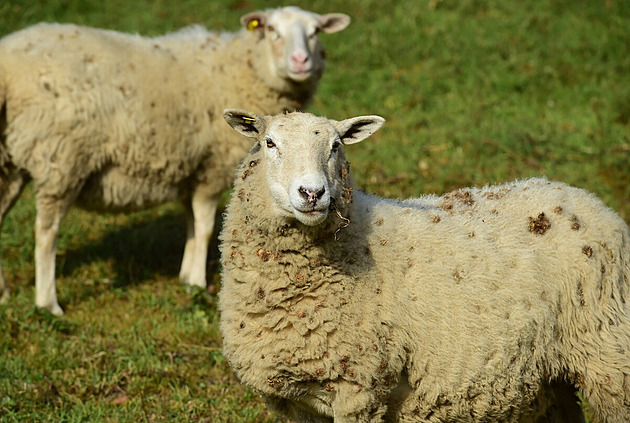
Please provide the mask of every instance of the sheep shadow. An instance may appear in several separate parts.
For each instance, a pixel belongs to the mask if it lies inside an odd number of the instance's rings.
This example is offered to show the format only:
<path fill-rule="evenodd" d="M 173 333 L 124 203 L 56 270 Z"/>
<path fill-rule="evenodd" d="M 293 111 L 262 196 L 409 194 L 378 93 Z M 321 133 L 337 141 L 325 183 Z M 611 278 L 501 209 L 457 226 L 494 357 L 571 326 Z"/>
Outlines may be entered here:
<path fill-rule="evenodd" d="M 83 268 L 95 262 L 111 262 L 106 266 L 114 268 L 110 275 L 105 276 L 116 289 L 126 289 L 152 281 L 159 277 L 176 278 L 179 273 L 186 237 L 186 224 L 183 212 L 174 212 L 114 227 L 97 240 L 88 242 L 76 248 L 67 249 L 62 257 L 57 258 L 58 276 L 68 277 L 80 279 Z M 219 268 L 218 234 L 222 224 L 222 208 L 217 211 L 215 219 L 215 229 L 208 249 L 207 271 L 209 287 Z M 87 271 L 98 275 L 99 271 Z"/>

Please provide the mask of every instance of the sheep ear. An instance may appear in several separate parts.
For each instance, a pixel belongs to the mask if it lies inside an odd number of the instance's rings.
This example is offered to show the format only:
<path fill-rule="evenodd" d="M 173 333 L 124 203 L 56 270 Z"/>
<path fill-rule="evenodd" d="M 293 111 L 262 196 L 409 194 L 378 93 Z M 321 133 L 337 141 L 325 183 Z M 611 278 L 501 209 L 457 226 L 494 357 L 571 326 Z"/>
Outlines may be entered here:
<path fill-rule="evenodd" d="M 237 132 L 247 137 L 254 138 L 258 138 L 259 135 L 263 133 L 266 127 L 266 123 L 263 118 L 253 113 L 239 109 L 225 109 L 223 113 L 224 118 L 229 125 Z"/>
<path fill-rule="evenodd" d="M 318 17 L 319 19 L 321 30 L 326 33 L 335 33 L 340 31 L 346 28 L 350 23 L 351 19 L 348 15 L 340 13 L 331 13 L 329 14 L 321 15 Z"/>
<path fill-rule="evenodd" d="M 251 31 L 262 30 L 265 26 L 267 17 L 265 13 L 261 12 L 251 12 L 241 17 L 240 19 L 241 25 Z"/>
<path fill-rule="evenodd" d="M 337 122 L 333 121 L 333 124 L 336 128 L 339 134 L 341 141 L 346 145 L 357 143 L 367 138 L 380 129 L 385 121 L 383 117 L 372 115 L 374 116 L 363 116 L 352 118 Z"/>

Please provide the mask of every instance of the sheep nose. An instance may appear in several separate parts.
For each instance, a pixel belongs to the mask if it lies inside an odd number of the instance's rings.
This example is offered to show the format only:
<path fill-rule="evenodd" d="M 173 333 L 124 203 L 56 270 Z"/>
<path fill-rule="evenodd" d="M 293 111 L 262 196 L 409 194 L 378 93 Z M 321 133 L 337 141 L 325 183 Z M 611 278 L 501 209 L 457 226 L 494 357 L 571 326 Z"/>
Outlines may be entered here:
<path fill-rule="evenodd" d="M 296 65 L 303 65 L 307 62 L 308 58 L 308 55 L 303 52 L 294 52 L 290 57 L 291 61 Z"/>
<path fill-rule="evenodd" d="M 325 192 L 325 188 L 323 187 L 316 191 L 312 190 L 303 187 L 299 187 L 298 191 L 303 198 L 303 199 L 307 201 L 310 205 L 315 206 L 318 200 L 321 199 Z"/>

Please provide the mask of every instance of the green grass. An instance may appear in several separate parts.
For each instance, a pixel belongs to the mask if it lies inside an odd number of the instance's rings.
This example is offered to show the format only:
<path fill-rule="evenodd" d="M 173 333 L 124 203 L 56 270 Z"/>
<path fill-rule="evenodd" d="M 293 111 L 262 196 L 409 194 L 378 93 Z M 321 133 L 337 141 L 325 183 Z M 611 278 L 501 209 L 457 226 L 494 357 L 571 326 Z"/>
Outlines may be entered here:
<path fill-rule="evenodd" d="M 388 120 L 384 128 L 369 141 L 347 149 L 358 184 L 367 191 L 398 198 L 541 175 L 589 189 L 630 222 L 630 2 L 623 0 L 507 0 L 417 0 L 384 2 L 375 0 L 297 0 L 292 3 L 321 12 L 341 11 L 353 16 L 353 23 L 344 33 L 323 37 L 328 50 L 328 68 L 311 111 L 337 119 L 364 114 L 380 114 Z M 174 204 L 135 214 L 95 214 L 73 209 L 62 223 L 58 260 L 58 293 L 67 315 L 57 319 L 33 307 L 33 228 L 35 216 L 32 191 L 29 187 L 7 217 L 0 237 L 2 264 L 13 297 L 0 308 L 0 421 L 5 422 L 163 422 L 282 422 L 266 410 L 257 396 L 237 383 L 222 355 L 216 303 L 219 267 L 215 236 L 208 265 L 211 285 L 209 292 L 187 293 L 176 279 L 185 237 L 182 205 Z M 154 35 L 196 22 L 217 29 L 235 30 L 242 13 L 283 4 L 279 1 L 137 0 L 4 0 L 0 5 L 0 36 L 40 21 L 62 21 Z"/>

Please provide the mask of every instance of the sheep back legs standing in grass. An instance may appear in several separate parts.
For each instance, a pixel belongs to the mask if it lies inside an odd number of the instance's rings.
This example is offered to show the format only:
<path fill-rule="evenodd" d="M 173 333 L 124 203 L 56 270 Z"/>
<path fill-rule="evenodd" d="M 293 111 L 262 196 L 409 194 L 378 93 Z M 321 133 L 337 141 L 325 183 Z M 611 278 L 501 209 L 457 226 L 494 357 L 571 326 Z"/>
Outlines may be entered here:
<path fill-rule="evenodd" d="M 222 112 L 225 107 L 244 104 L 260 113 L 276 113 L 303 108 L 310 102 L 324 70 L 324 51 L 317 34 L 342 31 L 351 20 L 344 14 L 320 15 L 294 7 L 248 13 L 240 19 L 245 28 L 235 33 L 212 33 L 199 26 L 192 26 L 164 36 L 152 38 L 72 25 L 39 24 L 0 39 L 0 221 L 4 217 L 28 180 L 33 179 L 36 192 L 36 304 L 58 315 L 63 312 L 57 301 L 55 285 L 55 260 L 57 235 L 61 219 L 73 203 L 95 210 L 118 210 L 141 209 L 181 197 L 187 210 L 187 236 L 180 274 L 183 283 L 205 287 L 208 244 L 220 193 L 231 185 L 234 168 L 251 147 L 251 141 L 234 133 L 223 121 Z M 8 296 L 7 282 L 0 276 L 0 297 Z"/>
<path fill-rule="evenodd" d="M 240 110 L 226 110 L 226 121 L 238 132 L 258 141 L 237 171 L 235 187 L 225 215 L 220 247 L 223 270 L 219 304 L 225 355 L 241 381 L 266 396 L 274 407 L 300 422 L 542 422 L 573 422 L 583 420 L 574 392 L 578 389 L 593 407 L 597 419 L 607 423 L 630 422 L 630 230 L 625 222 L 591 193 L 561 183 L 533 179 L 482 188 L 461 189 L 440 197 L 433 195 L 402 201 L 373 197 L 354 188 L 343 148 L 367 137 L 381 126 L 383 118 L 371 116 L 335 121 L 300 113 L 263 117 Z"/>

